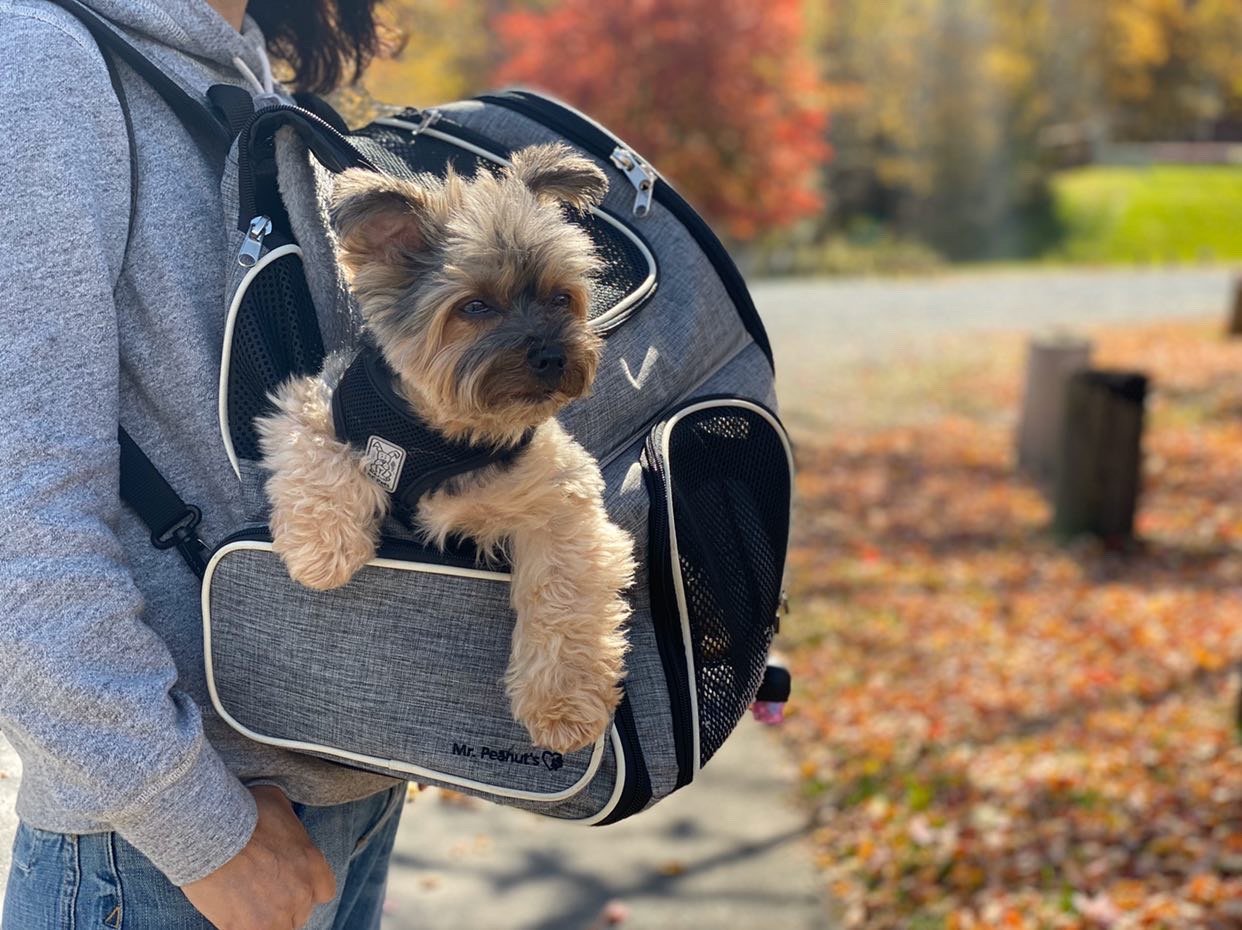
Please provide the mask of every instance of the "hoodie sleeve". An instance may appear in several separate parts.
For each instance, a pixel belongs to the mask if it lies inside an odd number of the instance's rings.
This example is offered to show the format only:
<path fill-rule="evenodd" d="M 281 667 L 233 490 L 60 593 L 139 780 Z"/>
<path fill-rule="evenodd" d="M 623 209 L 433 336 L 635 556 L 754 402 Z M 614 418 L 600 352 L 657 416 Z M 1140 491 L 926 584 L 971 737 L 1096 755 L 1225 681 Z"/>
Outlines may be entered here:
<path fill-rule="evenodd" d="M 196 703 L 177 689 L 175 662 L 163 641 L 143 622 L 143 604 L 114 531 L 119 521 L 117 432 L 119 383 L 118 310 L 112 295 L 124 255 L 129 209 L 129 155 L 124 123 L 102 56 L 83 30 L 76 30 L 51 8 L 0 1 L 0 127 L 7 151 L 0 163 L 0 319 L 0 459 L 6 472 L 0 487 L 0 724 L 22 758 L 27 778 L 39 785 L 68 823 L 110 824 L 178 885 L 204 877 L 229 860 L 247 843 L 257 819 L 253 799 L 207 742 Z"/>

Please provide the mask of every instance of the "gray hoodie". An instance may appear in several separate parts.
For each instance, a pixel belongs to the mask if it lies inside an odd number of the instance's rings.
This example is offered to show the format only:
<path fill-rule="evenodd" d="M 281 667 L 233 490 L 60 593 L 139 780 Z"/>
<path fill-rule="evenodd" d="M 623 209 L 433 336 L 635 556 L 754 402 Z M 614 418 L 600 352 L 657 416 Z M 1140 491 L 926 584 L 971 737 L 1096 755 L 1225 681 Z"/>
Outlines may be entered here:
<path fill-rule="evenodd" d="M 255 811 L 244 781 L 279 783 L 295 802 L 326 805 L 362 798 L 392 782 L 246 741 L 211 713 L 203 675 L 198 582 L 172 551 L 155 551 L 138 519 L 119 503 L 117 425 L 121 421 L 185 499 L 203 508 L 203 535 L 209 542 L 243 522 L 236 481 L 217 436 L 215 412 L 228 266 L 216 167 L 197 147 L 161 99 L 129 70 L 121 69 L 136 132 L 137 202 L 129 245 L 130 157 L 123 119 L 102 56 L 85 29 L 61 9 L 40 0 L 0 0 L 0 128 L 8 154 L 0 162 L 0 459 L 6 474 L 0 489 L 0 725 L 22 758 L 24 770 L 17 813 L 33 827 L 72 834 L 116 830 L 180 885 L 206 875 L 238 853 L 253 831 Z M 203 0 L 85 0 L 190 91 L 201 96 L 215 82 L 251 87 L 232 60 L 239 56 L 255 74 L 263 73 L 262 36 L 250 20 L 239 35 Z"/>

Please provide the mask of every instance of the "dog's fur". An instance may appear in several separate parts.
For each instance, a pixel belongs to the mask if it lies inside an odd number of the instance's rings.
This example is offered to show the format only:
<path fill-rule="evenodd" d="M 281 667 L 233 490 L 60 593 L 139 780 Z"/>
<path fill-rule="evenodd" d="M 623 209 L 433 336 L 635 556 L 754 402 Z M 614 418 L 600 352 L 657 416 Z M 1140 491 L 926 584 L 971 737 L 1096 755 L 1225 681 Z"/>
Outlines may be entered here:
<path fill-rule="evenodd" d="M 469 536 L 486 555 L 508 554 L 513 566 L 511 600 L 517 614 L 506 681 L 512 711 L 538 745 L 565 753 L 592 744 L 606 730 L 619 698 L 629 606 L 622 595 L 633 579 L 632 539 L 610 521 L 602 503 L 603 483 L 597 463 L 553 418 L 566 403 L 590 390 L 602 344 L 585 323 L 592 279 L 599 265 L 589 237 L 563 213 L 599 204 L 608 184 L 600 169 L 563 146 L 545 145 L 520 150 L 502 172 L 407 181 L 355 169 L 340 175 L 332 202 L 339 257 L 370 334 L 398 379 L 397 390 L 419 416 L 444 436 L 502 449 L 514 447 L 533 428 L 531 442 L 510 465 L 492 466 L 454 479 L 421 499 L 416 520 L 426 537 L 442 547 L 451 535 Z M 351 359 L 335 354 L 318 377 L 294 378 L 272 395 L 277 411 L 258 420 L 274 546 L 296 581 L 318 590 L 341 586 L 375 555 L 381 522 L 390 508 L 389 494 L 367 475 L 361 455 L 335 436 L 330 404 L 332 392 Z M 535 354 L 548 344 L 563 348 L 563 374 L 555 384 L 534 369 Z"/>

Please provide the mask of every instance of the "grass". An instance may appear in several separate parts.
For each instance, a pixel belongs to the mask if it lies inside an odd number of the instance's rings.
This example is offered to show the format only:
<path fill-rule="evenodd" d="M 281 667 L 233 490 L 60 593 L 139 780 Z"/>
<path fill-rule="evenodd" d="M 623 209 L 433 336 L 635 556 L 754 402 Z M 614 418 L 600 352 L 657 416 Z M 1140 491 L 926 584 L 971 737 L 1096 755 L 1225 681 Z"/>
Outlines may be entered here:
<path fill-rule="evenodd" d="M 1135 263 L 1225 261 L 1242 259 L 1242 166 L 1161 165 L 1148 167 L 1089 167 L 1061 173 L 1054 181 L 1055 212 L 1065 236 L 1046 257 L 1056 260 L 1099 263 Z"/>

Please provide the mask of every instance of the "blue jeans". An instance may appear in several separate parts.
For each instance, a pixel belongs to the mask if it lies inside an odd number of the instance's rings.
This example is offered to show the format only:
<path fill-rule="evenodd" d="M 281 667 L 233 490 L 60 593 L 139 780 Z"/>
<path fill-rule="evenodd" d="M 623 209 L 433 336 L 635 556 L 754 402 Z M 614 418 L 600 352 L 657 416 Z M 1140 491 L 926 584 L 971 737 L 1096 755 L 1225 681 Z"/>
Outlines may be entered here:
<path fill-rule="evenodd" d="M 1 924 L 5 930 L 212 930 L 212 925 L 193 908 L 183 894 L 138 851 L 114 833 L 69 835 L 40 831 L 23 823 L 18 828 Z M 329 807 L 294 805 L 294 809 L 333 870 L 337 884 L 337 899 L 315 910 L 306 930 L 379 930 L 388 865 L 406 793 L 404 784 L 360 801 Z"/>

